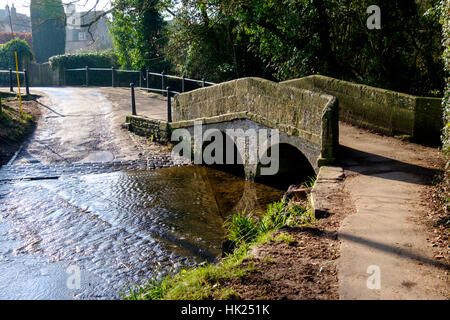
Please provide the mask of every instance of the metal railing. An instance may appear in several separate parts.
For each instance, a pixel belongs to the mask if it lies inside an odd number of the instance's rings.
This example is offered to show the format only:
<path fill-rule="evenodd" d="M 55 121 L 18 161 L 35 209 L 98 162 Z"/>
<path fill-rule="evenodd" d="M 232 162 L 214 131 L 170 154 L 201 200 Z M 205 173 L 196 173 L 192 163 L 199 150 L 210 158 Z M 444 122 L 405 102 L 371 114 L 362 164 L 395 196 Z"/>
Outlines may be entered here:
<path fill-rule="evenodd" d="M 168 122 L 172 122 L 171 98 L 173 95 L 186 92 L 191 90 L 186 90 L 186 82 L 191 82 L 200 85 L 202 88 L 211 85 L 215 85 L 215 83 L 207 81 L 203 78 L 202 80 L 193 79 L 182 76 L 166 75 L 164 72 L 160 73 L 152 72 L 148 70 L 134 70 L 116 69 L 115 67 L 107 68 L 91 68 L 87 66 L 83 68 L 67 69 L 64 72 L 70 72 L 85 71 L 85 84 L 87 88 L 90 84 L 89 79 L 89 71 L 107 71 L 111 72 L 111 87 L 116 87 L 117 83 L 116 76 L 118 72 L 133 73 L 139 73 L 139 85 L 137 88 L 134 83 L 130 83 L 131 93 L 131 101 L 132 115 L 137 115 L 136 108 L 135 89 L 139 89 L 149 91 L 161 93 L 162 95 L 167 97 L 167 116 Z M 167 80 L 168 79 L 181 80 L 181 92 L 171 90 Z M 152 88 L 149 84 L 149 76 L 156 76 L 161 77 L 161 88 Z M 146 81 L 146 87 L 143 86 L 143 81 Z"/>
<path fill-rule="evenodd" d="M 156 92 L 162 93 L 166 95 L 167 97 L 167 120 L 169 123 L 172 122 L 172 116 L 171 99 L 172 95 L 181 93 L 179 92 L 170 90 L 170 89 L 169 85 L 165 90 L 152 88 L 138 87 L 134 87 L 136 86 L 132 83 L 130 84 L 131 90 L 131 97 L 132 115 L 137 115 L 136 111 L 135 94 L 135 89 L 139 89 Z"/>
<path fill-rule="evenodd" d="M 117 83 L 117 73 L 121 72 L 126 73 L 139 73 L 139 87 L 144 89 L 143 81 L 147 82 L 145 88 L 149 89 L 149 76 L 156 76 L 161 77 L 161 90 L 164 91 L 167 86 L 167 79 L 175 79 L 181 81 L 181 93 L 186 92 L 186 82 L 190 82 L 198 84 L 202 87 L 205 87 L 209 85 L 215 85 L 215 83 L 207 81 L 204 78 L 200 80 L 188 78 L 183 75 L 183 76 L 168 75 L 163 72 L 161 73 L 152 72 L 149 70 L 134 70 L 118 69 L 114 67 L 108 68 L 91 68 L 87 66 L 83 68 L 65 69 L 65 72 L 74 72 L 85 71 L 85 85 L 89 87 L 89 71 L 107 71 L 111 72 L 111 87 L 115 87 Z"/>
<path fill-rule="evenodd" d="M 22 71 L 18 71 L 20 72 L 15 71 L 11 68 L 8 69 L 10 70 L 0 70 L 0 73 L 8 73 L 9 75 L 9 82 L 10 92 L 14 92 L 14 85 L 15 81 L 13 79 L 13 74 L 21 74 L 24 76 L 24 80 L 26 89 L 26 94 L 28 95 L 30 94 L 29 89 L 29 79 L 27 70 L 25 69 Z"/>

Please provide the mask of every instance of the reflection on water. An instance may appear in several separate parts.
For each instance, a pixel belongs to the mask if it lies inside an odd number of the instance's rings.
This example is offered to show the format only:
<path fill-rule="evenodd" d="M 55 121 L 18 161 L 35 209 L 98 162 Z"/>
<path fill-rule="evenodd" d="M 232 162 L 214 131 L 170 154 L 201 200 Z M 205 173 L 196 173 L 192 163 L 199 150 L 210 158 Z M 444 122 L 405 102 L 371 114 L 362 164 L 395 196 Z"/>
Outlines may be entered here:
<path fill-rule="evenodd" d="M 112 185 L 110 197 L 114 197 L 121 206 L 117 208 L 117 214 L 116 218 L 122 225 L 131 223 L 141 231 L 148 232 L 176 245 L 195 253 L 194 247 L 198 246 L 215 255 L 219 255 L 221 243 L 225 235 L 223 225 L 228 216 L 239 211 L 263 211 L 269 203 L 279 200 L 284 191 L 261 184 L 253 183 L 224 172 L 205 167 L 195 166 L 175 167 L 148 172 L 139 171 L 122 173 L 116 182 Z M 120 209 L 127 208 L 126 212 Z"/>

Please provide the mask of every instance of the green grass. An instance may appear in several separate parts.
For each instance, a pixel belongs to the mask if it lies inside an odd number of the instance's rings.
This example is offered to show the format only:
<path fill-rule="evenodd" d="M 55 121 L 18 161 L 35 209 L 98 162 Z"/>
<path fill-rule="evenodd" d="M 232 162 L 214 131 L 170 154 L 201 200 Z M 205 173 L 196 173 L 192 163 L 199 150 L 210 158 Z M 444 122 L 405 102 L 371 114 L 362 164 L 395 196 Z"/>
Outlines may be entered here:
<path fill-rule="evenodd" d="M 0 113 L 0 140 L 7 142 L 20 142 L 31 130 L 33 122 L 31 115 L 24 113 L 23 119 L 19 111 L 9 107 L 3 103 L 5 102 L 2 98 L 2 110 Z"/>
<path fill-rule="evenodd" d="M 173 300 L 238 299 L 239 294 L 223 284 L 233 279 L 239 279 L 250 273 L 257 271 L 249 251 L 250 247 L 267 244 L 271 241 L 282 241 L 289 245 L 294 241 L 291 236 L 283 233 L 273 236 L 273 232 L 283 227 L 288 226 L 310 224 L 316 221 L 312 212 L 291 202 L 284 202 L 280 201 L 269 205 L 265 213 L 261 217 L 250 213 L 240 212 L 230 217 L 225 223 L 228 239 L 235 242 L 237 246 L 233 253 L 228 255 L 216 264 L 208 264 L 187 270 L 183 270 L 177 274 L 170 274 L 161 279 L 152 278 L 146 284 L 132 287 L 122 294 L 125 300 L 155 300 L 166 299 Z M 269 262 L 277 263 L 275 258 Z"/>
<path fill-rule="evenodd" d="M 303 186 L 306 188 L 310 188 L 312 189 L 316 181 L 317 177 L 316 175 L 314 176 L 308 177 L 308 180 L 303 183 Z"/>
<path fill-rule="evenodd" d="M 274 241 L 279 242 L 283 242 L 289 245 L 290 245 L 295 242 L 291 235 L 284 233 L 280 233 L 274 237 Z"/>
<path fill-rule="evenodd" d="M 227 231 L 227 235 L 228 239 L 233 241 L 237 243 L 244 242 L 248 242 L 252 241 L 257 237 L 260 232 L 260 220 L 252 214 L 246 214 L 245 211 L 240 212 L 240 213 L 233 215 L 225 222 L 224 226 Z"/>
<path fill-rule="evenodd" d="M 220 283 L 233 278 L 239 278 L 250 272 L 255 272 L 254 266 L 251 262 L 246 266 L 241 266 L 243 260 L 246 256 L 248 245 L 240 247 L 231 255 L 214 265 L 209 264 L 188 270 L 184 270 L 176 275 L 169 275 L 160 280 L 152 279 L 146 284 L 129 288 L 124 298 L 128 300 L 157 300 L 161 299 L 180 300 L 229 299 L 238 298 L 238 295 L 232 290 L 228 288 L 222 288 Z"/>

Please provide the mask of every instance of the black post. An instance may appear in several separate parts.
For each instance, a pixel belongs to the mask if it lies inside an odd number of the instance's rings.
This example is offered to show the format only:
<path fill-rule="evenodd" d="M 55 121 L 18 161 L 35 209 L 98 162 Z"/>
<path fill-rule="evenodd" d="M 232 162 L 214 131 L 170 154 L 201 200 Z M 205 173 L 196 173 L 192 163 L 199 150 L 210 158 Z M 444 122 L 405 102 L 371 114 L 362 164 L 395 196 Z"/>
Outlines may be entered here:
<path fill-rule="evenodd" d="M 146 69 L 146 88 L 149 88 L 149 71 L 150 70 Z"/>
<path fill-rule="evenodd" d="M 185 91 L 185 76 L 183 73 L 182 78 L 182 93 L 186 92 Z"/>
<path fill-rule="evenodd" d="M 24 80 L 26 88 L 26 94 L 29 95 L 30 95 L 29 86 L 29 84 L 28 73 L 26 69 L 24 69 Z"/>
<path fill-rule="evenodd" d="M 86 87 L 90 86 L 89 85 L 89 67 L 87 66 L 85 67 L 86 71 L 85 70 L 86 74 L 85 77 L 86 83 Z"/>
<path fill-rule="evenodd" d="M 131 91 L 131 95 L 132 111 L 132 115 L 136 115 L 136 110 L 135 97 L 134 84 L 132 83 L 130 83 Z"/>
<path fill-rule="evenodd" d="M 115 66 L 111 67 L 111 75 L 112 83 L 112 87 L 115 87 L 115 77 L 114 79 L 115 75 L 115 67 L 113 67 Z"/>
<path fill-rule="evenodd" d="M 9 68 L 9 80 L 10 88 L 10 92 L 14 92 L 13 85 L 13 81 L 12 70 L 13 69 Z"/>
<path fill-rule="evenodd" d="M 166 88 L 167 92 L 167 116 L 169 124 L 171 121 L 172 123 L 172 119 L 171 102 L 171 95 L 170 88 L 169 86 Z"/>
<path fill-rule="evenodd" d="M 202 87 L 205 87 L 205 78 L 202 78 Z"/>
<path fill-rule="evenodd" d="M 142 88 L 142 70 L 139 70 L 139 87 Z"/>
<path fill-rule="evenodd" d="M 163 90 L 165 90 L 165 74 L 163 70 L 161 73 L 162 88 L 161 86 L 162 91 Z M 164 96 L 164 91 L 163 94 Z"/>

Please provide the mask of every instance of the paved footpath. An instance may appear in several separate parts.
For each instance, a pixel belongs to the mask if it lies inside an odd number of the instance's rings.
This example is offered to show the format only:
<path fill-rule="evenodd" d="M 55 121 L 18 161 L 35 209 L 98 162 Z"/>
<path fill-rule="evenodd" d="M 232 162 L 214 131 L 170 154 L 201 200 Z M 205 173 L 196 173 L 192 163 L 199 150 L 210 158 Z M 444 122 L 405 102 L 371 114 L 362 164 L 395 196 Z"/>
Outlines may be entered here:
<path fill-rule="evenodd" d="M 346 174 L 345 189 L 349 194 L 356 211 L 348 215 L 342 223 L 339 235 L 341 242 L 341 256 L 338 262 L 339 278 L 339 293 L 341 299 L 448 299 L 450 290 L 448 277 L 449 265 L 444 261 L 435 260 L 427 236 L 422 217 L 426 216 L 427 205 L 424 199 L 426 185 L 432 175 L 439 150 L 369 133 L 363 130 L 340 123 L 340 143 L 343 150 L 343 163 Z"/>

